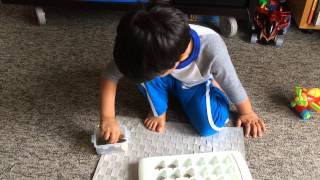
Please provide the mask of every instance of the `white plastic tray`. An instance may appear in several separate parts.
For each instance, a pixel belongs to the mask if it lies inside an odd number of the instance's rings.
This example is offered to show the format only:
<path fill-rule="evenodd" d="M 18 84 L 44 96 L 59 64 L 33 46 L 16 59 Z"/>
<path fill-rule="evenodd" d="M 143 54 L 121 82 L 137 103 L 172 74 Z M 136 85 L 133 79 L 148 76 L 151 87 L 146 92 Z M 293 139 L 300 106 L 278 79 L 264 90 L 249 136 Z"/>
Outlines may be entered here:
<path fill-rule="evenodd" d="M 223 152 L 219 152 L 203 153 L 183 155 L 164 156 L 145 158 L 140 160 L 139 165 L 139 180 L 252 180 L 252 177 L 248 167 L 244 159 L 240 153 L 236 151 L 225 151 Z"/>

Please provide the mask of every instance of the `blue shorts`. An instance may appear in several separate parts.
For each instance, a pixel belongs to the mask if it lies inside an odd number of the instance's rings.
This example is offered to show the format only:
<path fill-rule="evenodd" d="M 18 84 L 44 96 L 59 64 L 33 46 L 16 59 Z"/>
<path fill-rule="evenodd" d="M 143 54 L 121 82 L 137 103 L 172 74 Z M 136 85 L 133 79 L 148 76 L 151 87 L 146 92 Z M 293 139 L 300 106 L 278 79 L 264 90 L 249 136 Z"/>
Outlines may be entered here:
<path fill-rule="evenodd" d="M 172 94 L 178 99 L 182 106 L 183 110 L 186 114 L 195 130 L 202 136 L 207 136 L 212 135 L 221 130 L 225 125 L 229 119 L 229 104 L 227 98 L 221 90 L 214 86 L 211 79 L 209 79 L 205 82 L 201 84 L 188 88 L 188 87 L 183 86 L 182 82 L 176 79 L 170 75 L 163 77 L 158 77 L 152 80 L 142 83 L 138 86 L 139 89 L 144 95 L 148 100 L 154 115 L 155 116 L 159 116 L 167 111 L 168 93 Z"/>

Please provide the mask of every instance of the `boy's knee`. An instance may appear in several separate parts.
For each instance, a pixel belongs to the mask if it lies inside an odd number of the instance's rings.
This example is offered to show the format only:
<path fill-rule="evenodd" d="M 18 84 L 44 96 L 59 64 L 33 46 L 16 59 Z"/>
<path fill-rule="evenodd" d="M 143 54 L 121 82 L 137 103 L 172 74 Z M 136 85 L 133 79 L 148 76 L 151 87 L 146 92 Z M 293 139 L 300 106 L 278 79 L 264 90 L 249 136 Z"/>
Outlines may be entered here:
<path fill-rule="evenodd" d="M 198 133 L 201 136 L 210 136 L 215 134 L 222 130 L 225 125 L 228 121 L 229 117 L 229 109 L 228 104 L 224 104 L 226 105 L 220 105 L 217 107 L 213 109 L 209 108 L 209 112 L 207 108 L 202 108 L 201 110 L 197 111 L 186 111 L 189 116 L 190 121 L 192 124 L 194 128 Z"/>
<path fill-rule="evenodd" d="M 223 121 L 223 125 L 221 127 L 217 127 L 217 126 L 212 127 L 210 124 L 199 127 L 196 127 L 196 129 L 200 136 L 209 136 L 214 135 L 220 132 L 224 127 L 224 126 L 228 121 L 228 119 Z"/>
<path fill-rule="evenodd" d="M 199 135 L 204 137 L 209 136 L 211 136 L 219 132 L 220 131 L 218 131 L 211 129 L 202 129 L 198 130 Z"/>
<path fill-rule="evenodd" d="M 207 89 L 202 89 L 201 88 L 202 92 L 197 93 L 197 95 L 192 98 L 186 106 L 185 110 L 193 126 L 196 130 L 201 136 L 210 136 L 215 134 L 219 132 L 225 125 L 229 118 L 229 104 L 227 99 L 221 91 L 216 88 L 211 88 L 209 94 Z M 196 106 L 195 108 L 190 109 L 187 107 L 193 107 Z M 203 92 L 207 90 L 206 94 Z"/>

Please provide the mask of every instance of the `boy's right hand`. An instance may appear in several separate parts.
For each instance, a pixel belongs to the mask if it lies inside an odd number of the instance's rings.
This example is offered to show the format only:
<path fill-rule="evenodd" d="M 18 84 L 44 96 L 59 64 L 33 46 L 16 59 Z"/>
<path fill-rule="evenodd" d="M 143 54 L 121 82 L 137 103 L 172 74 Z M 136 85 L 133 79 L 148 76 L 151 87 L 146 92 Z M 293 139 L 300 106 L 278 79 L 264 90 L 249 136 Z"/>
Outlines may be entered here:
<path fill-rule="evenodd" d="M 100 124 L 100 135 L 108 142 L 112 144 L 114 144 L 118 142 L 120 135 L 120 125 L 116 118 L 102 118 Z"/>

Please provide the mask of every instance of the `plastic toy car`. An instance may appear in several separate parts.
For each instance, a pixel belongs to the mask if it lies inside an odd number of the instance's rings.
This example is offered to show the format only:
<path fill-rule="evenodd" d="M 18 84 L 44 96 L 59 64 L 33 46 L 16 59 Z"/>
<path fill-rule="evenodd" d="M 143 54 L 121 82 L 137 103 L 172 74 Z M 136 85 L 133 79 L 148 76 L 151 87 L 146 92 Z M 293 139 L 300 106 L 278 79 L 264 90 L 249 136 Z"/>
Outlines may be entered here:
<path fill-rule="evenodd" d="M 268 1 L 264 0 L 264 4 L 260 2 L 260 6 L 256 10 L 254 14 L 253 21 L 252 30 L 253 32 L 251 38 L 251 43 L 256 43 L 258 42 L 266 44 L 274 44 L 277 46 L 281 46 L 283 43 L 283 36 L 288 30 L 290 26 L 291 20 L 291 14 L 288 8 L 287 2 L 284 0 L 272 0 Z"/>

